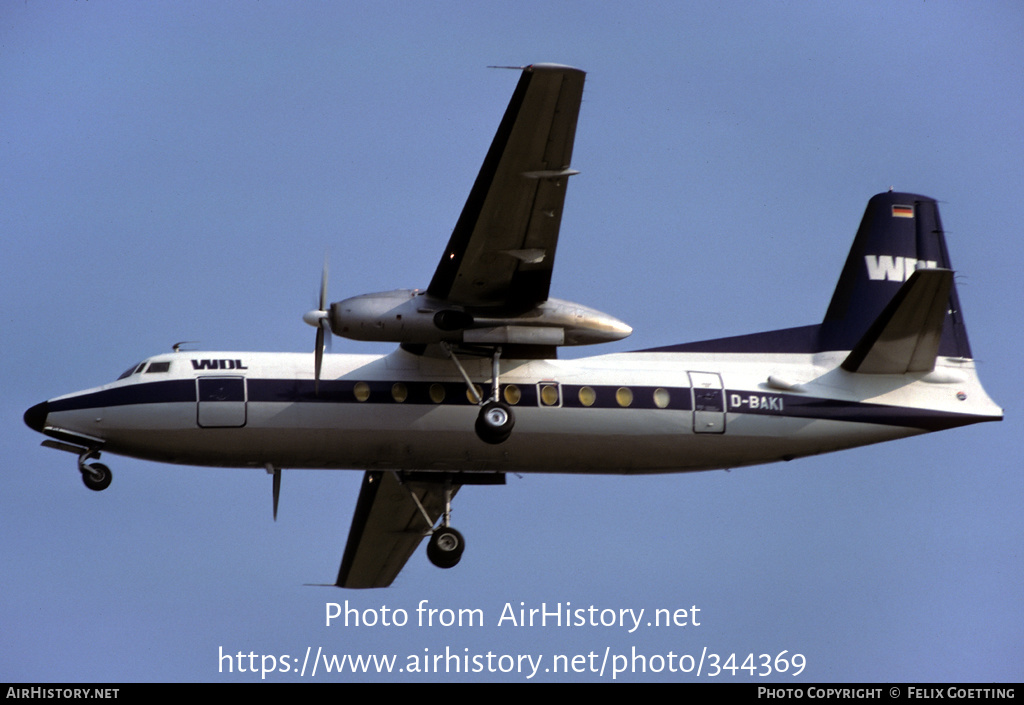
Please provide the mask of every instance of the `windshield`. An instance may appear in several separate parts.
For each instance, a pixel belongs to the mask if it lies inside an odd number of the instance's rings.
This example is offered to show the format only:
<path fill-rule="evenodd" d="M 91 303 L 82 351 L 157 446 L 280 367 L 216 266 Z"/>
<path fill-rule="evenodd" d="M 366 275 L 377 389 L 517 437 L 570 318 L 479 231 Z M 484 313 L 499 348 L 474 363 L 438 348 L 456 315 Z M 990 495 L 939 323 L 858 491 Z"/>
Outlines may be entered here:
<path fill-rule="evenodd" d="M 141 371 L 145 364 L 144 362 L 140 363 L 137 363 L 123 372 L 117 379 L 121 380 Z"/>

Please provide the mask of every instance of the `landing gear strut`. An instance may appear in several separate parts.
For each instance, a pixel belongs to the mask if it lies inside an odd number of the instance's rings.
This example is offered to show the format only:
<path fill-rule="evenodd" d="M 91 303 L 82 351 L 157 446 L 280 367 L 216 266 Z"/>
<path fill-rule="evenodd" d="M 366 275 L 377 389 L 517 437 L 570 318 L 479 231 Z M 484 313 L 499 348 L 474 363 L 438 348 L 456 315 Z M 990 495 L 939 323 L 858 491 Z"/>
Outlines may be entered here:
<path fill-rule="evenodd" d="M 465 542 L 461 534 L 450 526 L 452 489 L 450 478 L 445 483 L 444 491 L 445 503 L 441 526 L 433 530 L 427 548 L 428 559 L 437 567 L 447 569 L 456 566 L 461 558 L 465 546 Z"/>
<path fill-rule="evenodd" d="M 501 444 L 509 438 L 515 423 L 515 419 L 511 407 L 500 399 L 500 375 L 499 360 L 502 347 L 495 347 L 492 356 L 492 387 L 490 396 L 486 400 L 481 397 L 450 346 L 445 345 L 445 349 L 465 381 L 471 396 L 480 407 L 475 426 L 476 433 L 481 440 L 490 444 Z"/>

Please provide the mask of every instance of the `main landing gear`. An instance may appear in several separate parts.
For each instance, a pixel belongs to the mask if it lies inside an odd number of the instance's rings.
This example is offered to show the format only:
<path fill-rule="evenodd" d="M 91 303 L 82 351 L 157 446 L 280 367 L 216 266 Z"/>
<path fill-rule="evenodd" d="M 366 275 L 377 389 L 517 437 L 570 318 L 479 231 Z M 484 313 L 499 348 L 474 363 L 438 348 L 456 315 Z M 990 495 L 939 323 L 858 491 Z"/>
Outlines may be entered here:
<path fill-rule="evenodd" d="M 445 478 L 443 487 L 444 505 L 440 526 L 433 528 L 434 522 L 416 494 L 412 489 L 406 486 L 406 490 L 427 523 L 431 528 L 427 549 L 428 558 L 435 566 L 445 569 L 454 567 L 460 560 L 465 547 L 465 541 L 460 532 L 450 526 L 451 514 L 451 500 L 454 493 L 451 478 Z M 400 476 L 396 473 L 396 479 L 404 485 Z"/>
<path fill-rule="evenodd" d="M 454 567 L 460 560 L 465 547 L 465 542 L 461 534 L 450 526 L 451 511 L 452 485 L 450 480 L 446 480 L 444 488 L 444 509 L 441 526 L 433 530 L 428 543 L 427 552 L 428 558 L 435 566 L 445 569 Z"/>
<path fill-rule="evenodd" d="M 445 343 L 444 348 L 464 379 L 471 396 L 480 407 L 475 426 L 476 433 L 481 440 L 490 444 L 501 444 L 509 438 L 516 422 L 511 407 L 500 399 L 500 379 L 499 360 L 502 347 L 494 347 L 492 354 L 492 387 L 490 396 L 486 399 L 482 398 L 450 346 Z"/>
<path fill-rule="evenodd" d="M 454 567 L 460 560 L 465 547 L 465 542 L 461 534 L 450 526 L 451 512 L 451 501 L 453 494 L 451 479 L 447 479 L 444 484 L 444 508 L 441 525 L 432 532 L 428 543 L 427 552 L 428 558 L 435 566 L 445 569 Z"/>
<path fill-rule="evenodd" d="M 452 568 L 460 562 L 465 546 L 463 535 L 451 526 L 451 500 L 462 485 L 505 485 L 505 473 L 478 473 L 474 472 L 438 473 L 410 473 L 399 471 L 391 471 L 399 486 L 403 487 L 425 522 L 426 529 L 423 535 L 428 537 L 427 556 L 432 564 L 443 569 Z"/>

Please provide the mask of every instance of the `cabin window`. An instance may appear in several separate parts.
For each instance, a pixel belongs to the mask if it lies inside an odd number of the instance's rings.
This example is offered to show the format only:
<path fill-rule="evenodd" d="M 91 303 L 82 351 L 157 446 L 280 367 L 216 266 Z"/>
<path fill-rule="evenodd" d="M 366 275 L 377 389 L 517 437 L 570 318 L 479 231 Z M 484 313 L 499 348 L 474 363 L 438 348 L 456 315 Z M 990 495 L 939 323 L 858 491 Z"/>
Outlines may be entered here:
<path fill-rule="evenodd" d="M 475 404 L 484 399 L 483 395 L 483 391 L 480 385 L 473 384 L 473 389 L 475 392 L 476 396 L 472 393 L 468 387 L 467 388 L 466 393 L 467 399 L 470 403 Z"/>
<path fill-rule="evenodd" d="M 557 385 L 553 384 L 546 384 L 541 386 L 540 398 L 543 405 L 548 406 L 556 406 L 559 402 L 559 394 Z"/>
<path fill-rule="evenodd" d="M 670 402 L 670 394 L 665 388 L 659 388 L 653 391 L 653 398 L 655 405 L 659 408 L 667 408 Z"/>
<path fill-rule="evenodd" d="M 370 395 L 370 386 L 365 382 L 358 382 L 354 385 L 353 392 L 357 401 L 363 402 L 367 401 Z"/>
<path fill-rule="evenodd" d="M 504 392 L 504 397 L 506 402 L 511 405 L 517 405 L 521 399 L 521 392 L 516 385 L 510 384 L 505 387 Z"/>
<path fill-rule="evenodd" d="M 622 407 L 629 407 L 633 401 L 633 393 L 628 387 L 620 387 L 616 392 L 616 402 Z"/>
<path fill-rule="evenodd" d="M 596 393 L 592 387 L 584 386 L 579 389 L 578 397 L 581 404 L 586 407 L 592 406 L 596 401 Z"/>
<path fill-rule="evenodd" d="M 438 383 L 433 383 L 429 389 L 429 395 L 431 400 L 435 403 L 440 403 L 444 401 L 445 395 L 445 391 L 444 386 Z"/>
<path fill-rule="evenodd" d="M 392 387 L 391 391 L 392 397 L 396 402 L 404 402 L 408 397 L 408 390 L 405 384 L 397 381 Z"/>

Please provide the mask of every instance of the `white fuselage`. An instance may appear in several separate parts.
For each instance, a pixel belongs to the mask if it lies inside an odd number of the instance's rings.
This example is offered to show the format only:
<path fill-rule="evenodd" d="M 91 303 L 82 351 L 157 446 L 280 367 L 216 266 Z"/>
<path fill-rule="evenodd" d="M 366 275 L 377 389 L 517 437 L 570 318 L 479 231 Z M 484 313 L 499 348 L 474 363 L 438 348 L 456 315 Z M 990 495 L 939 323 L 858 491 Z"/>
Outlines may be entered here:
<path fill-rule="evenodd" d="M 103 442 L 102 451 L 158 461 L 206 466 L 500 472 L 659 473 L 723 468 L 777 461 L 874 443 L 993 418 L 1002 413 L 979 386 L 972 361 L 942 359 L 928 375 L 862 375 L 837 368 L 845 353 L 766 355 L 645 352 L 612 354 L 573 360 L 501 360 L 501 397 L 512 404 L 516 425 L 509 439 L 499 445 L 484 444 L 473 431 L 477 411 L 452 360 L 418 356 L 398 350 L 388 355 L 327 355 L 320 383 L 314 386 L 312 355 L 293 353 L 181 352 L 152 357 L 133 374 L 105 386 L 49 400 L 46 430 Z M 491 360 L 471 359 L 462 362 L 485 398 L 491 391 Z"/>

